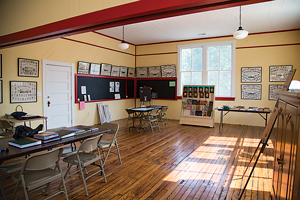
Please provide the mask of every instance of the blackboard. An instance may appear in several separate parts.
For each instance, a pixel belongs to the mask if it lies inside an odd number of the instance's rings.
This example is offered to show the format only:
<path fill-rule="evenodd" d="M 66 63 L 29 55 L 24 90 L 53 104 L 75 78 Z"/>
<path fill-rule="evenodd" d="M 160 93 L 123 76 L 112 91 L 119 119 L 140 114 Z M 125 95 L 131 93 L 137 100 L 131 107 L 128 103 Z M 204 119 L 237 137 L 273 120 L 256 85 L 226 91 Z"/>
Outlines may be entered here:
<path fill-rule="evenodd" d="M 176 79 L 169 79 L 165 80 L 161 79 L 154 79 L 150 80 L 148 79 L 144 79 L 142 80 L 137 80 L 137 88 L 144 87 L 144 86 L 153 88 L 152 89 L 152 92 L 156 92 L 157 94 L 157 98 L 160 99 L 176 99 L 176 83 L 175 85 L 173 84 L 177 82 L 176 81 Z M 137 89 L 137 96 L 139 99 L 139 89 Z M 170 83 L 171 81 L 171 85 Z"/>
<path fill-rule="evenodd" d="M 81 93 L 81 86 L 86 86 L 86 95 L 90 95 L 91 97 L 91 101 L 97 101 L 102 100 L 115 99 L 115 94 L 120 94 L 121 99 L 126 98 L 126 94 L 127 94 L 127 98 L 133 98 L 134 96 L 134 80 L 127 79 L 121 78 L 116 78 L 91 76 L 78 76 L 78 75 L 74 78 L 76 78 L 76 102 L 80 101 L 84 101 L 84 94 Z M 119 92 L 110 92 L 110 83 L 114 81 L 114 84 L 119 83 Z"/>

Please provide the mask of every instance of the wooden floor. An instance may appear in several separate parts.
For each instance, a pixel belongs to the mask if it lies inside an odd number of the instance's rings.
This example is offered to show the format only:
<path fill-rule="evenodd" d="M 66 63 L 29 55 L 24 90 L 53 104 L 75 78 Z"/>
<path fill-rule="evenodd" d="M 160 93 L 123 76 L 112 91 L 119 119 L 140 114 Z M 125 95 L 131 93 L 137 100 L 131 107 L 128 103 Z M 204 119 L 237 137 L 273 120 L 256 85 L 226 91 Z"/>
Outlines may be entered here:
<path fill-rule="evenodd" d="M 88 179 L 87 184 L 89 195 L 86 196 L 81 178 L 77 175 L 66 178 L 66 182 L 69 199 L 168 199 L 237 199 L 248 176 L 242 180 L 241 176 L 261 138 L 262 127 L 230 125 L 225 124 L 223 131 L 219 132 L 217 123 L 214 128 L 181 125 L 175 120 L 169 120 L 170 127 L 159 132 L 156 127 L 153 135 L 151 129 L 138 133 L 135 129 L 125 132 L 126 120 L 119 120 L 114 122 L 121 124 L 117 139 L 123 163 L 121 165 L 116 155 L 111 153 L 104 167 L 107 180 L 106 184 L 100 174 Z M 269 198 L 271 186 L 273 158 L 273 143 L 269 140 L 269 145 L 264 152 L 259 161 L 242 199 L 260 200 Z M 40 190 L 29 195 L 30 199 L 43 199 Z M 58 182 L 53 182 L 50 188 L 50 194 L 57 191 Z M 62 193 L 51 199 L 65 199 Z M 9 179 L 4 182 L 6 187 L 13 184 Z M 92 173 L 95 167 L 90 165 L 87 172 Z M 17 195 L 24 194 L 20 186 Z M 7 195 L 11 199 L 13 191 L 9 191 Z M 270 136 L 275 139 L 275 132 Z"/>

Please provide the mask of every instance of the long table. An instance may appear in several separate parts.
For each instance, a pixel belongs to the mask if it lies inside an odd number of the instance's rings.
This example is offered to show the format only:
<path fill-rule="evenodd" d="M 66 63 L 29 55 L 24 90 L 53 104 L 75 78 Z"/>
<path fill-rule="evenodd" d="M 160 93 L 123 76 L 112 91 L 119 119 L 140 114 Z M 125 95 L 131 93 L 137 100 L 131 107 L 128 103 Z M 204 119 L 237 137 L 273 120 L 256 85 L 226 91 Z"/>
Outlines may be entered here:
<path fill-rule="evenodd" d="M 230 112 L 235 112 L 252 113 L 256 113 L 260 115 L 265 121 L 265 126 L 267 126 L 267 117 L 270 112 L 271 112 L 270 110 L 266 111 L 257 110 L 253 109 L 236 109 L 228 108 L 230 109 L 225 109 L 222 107 L 218 107 L 214 109 L 217 109 L 215 110 L 221 111 L 220 120 L 220 124 L 219 129 L 223 128 L 223 118 Z M 223 114 L 223 111 L 225 111 L 225 114 Z M 265 118 L 263 115 L 261 114 L 265 114 Z"/>
<path fill-rule="evenodd" d="M 110 131 L 110 129 L 103 128 L 99 128 L 98 130 L 69 137 L 55 141 L 38 145 L 33 146 L 21 149 L 10 145 L 8 145 L 8 141 L 13 140 L 15 140 L 11 137 L 0 138 L 0 145 L 1 149 L 3 149 L 7 148 L 10 150 L 7 152 L 2 152 L 0 155 L 0 165 L 3 161 L 27 155 L 45 150 L 47 150 L 61 146 L 72 143 L 80 141 L 100 134 Z"/>

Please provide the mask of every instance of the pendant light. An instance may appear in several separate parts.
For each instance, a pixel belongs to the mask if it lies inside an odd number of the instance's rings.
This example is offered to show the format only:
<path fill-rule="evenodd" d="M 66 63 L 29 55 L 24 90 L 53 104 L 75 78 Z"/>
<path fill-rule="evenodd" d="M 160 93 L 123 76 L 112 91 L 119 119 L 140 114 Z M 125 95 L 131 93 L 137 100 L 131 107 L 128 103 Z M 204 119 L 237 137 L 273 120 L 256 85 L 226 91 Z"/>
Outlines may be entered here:
<path fill-rule="evenodd" d="M 118 45 L 119 48 L 123 50 L 124 50 L 128 49 L 129 45 L 130 44 L 125 43 L 124 38 L 124 25 L 123 27 L 123 39 L 121 43 L 119 44 Z"/>
<path fill-rule="evenodd" d="M 241 25 L 241 5 L 240 7 L 240 25 L 238 29 L 238 30 L 233 33 L 234 38 L 239 39 L 243 39 L 247 37 L 248 35 L 248 31 L 244 30 Z"/>

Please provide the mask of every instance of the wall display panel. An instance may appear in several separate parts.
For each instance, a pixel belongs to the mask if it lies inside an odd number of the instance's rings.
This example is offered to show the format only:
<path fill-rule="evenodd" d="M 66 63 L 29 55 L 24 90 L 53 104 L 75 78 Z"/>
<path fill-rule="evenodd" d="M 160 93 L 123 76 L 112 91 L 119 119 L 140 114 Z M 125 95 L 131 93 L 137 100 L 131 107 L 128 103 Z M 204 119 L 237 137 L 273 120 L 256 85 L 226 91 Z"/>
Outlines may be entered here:
<path fill-rule="evenodd" d="M 136 77 L 139 78 L 148 78 L 148 67 L 137 67 L 136 70 Z"/>
<path fill-rule="evenodd" d="M 242 84 L 241 87 L 241 99 L 246 99 L 259 100 L 261 99 L 262 85 L 260 84 Z"/>
<path fill-rule="evenodd" d="M 101 65 L 100 64 L 92 63 L 90 65 L 90 74 L 93 75 L 100 75 L 100 71 Z"/>
<path fill-rule="evenodd" d="M 161 78 L 161 67 L 159 66 L 153 66 L 148 68 L 149 70 L 149 78 Z"/>
<path fill-rule="evenodd" d="M 176 77 L 176 65 L 174 64 L 170 65 L 162 65 L 161 67 L 162 77 Z"/>
<path fill-rule="evenodd" d="M 110 76 L 111 75 L 111 71 L 112 65 L 110 64 L 102 63 L 101 66 L 101 75 L 106 76 Z"/>
<path fill-rule="evenodd" d="M 127 77 L 127 67 L 123 66 L 120 66 L 120 77 Z"/>
<path fill-rule="evenodd" d="M 241 70 L 241 82 L 246 82 L 244 83 L 249 82 L 247 83 L 261 82 L 262 80 L 262 67 L 242 67 Z"/>
<path fill-rule="evenodd" d="M 10 102 L 13 103 L 20 103 L 37 102 L 37 82 L 23 81 L 10 81 Z"/>
<path fill-rule="evenodd" d="M 39 77 L 39 61 L 37 60 L 28 59 L 22 58 L 18 58 L 18 76 L 33 77 Z"/>
<path fill-rule="evenodd" d="M 279 96 L 276 92 L 278 90 L 282 90 L 283 86 L 284 85 L 280 85 L 270 84 L 269 87 L 269 100 L 277 100 Z"/>
<path fill-rule="evenodd" d="M 86 62 L 79 61 L 78 64 L 77 73 L 80 74 L 89 74 L 90 70 L 90 63 Z"/>
<path fill-rule="evenodd" d="M 286 79 L 290 70 L 292 69 L 292 65 L 279 65 L 275 66 L 270 66 L 269 71 L 269 81 L 272 82 L 285 82 Z"/>

